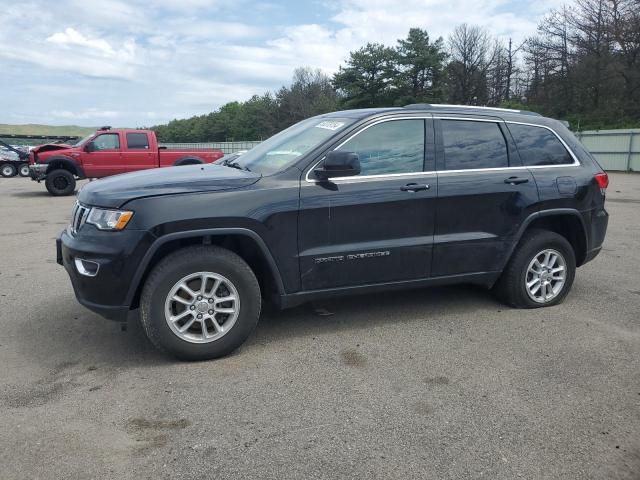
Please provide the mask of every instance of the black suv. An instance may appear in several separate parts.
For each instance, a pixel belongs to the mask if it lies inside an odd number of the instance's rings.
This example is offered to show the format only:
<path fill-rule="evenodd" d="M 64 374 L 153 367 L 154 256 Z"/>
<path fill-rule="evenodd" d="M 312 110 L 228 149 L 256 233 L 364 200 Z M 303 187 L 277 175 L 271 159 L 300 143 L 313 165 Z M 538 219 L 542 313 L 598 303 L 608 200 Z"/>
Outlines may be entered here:
<path fill-rule="evenodd" d="M 160 349 L 183 359 L 203 359 L 224 356 L 242 344 L 257 324 L 263 300 L 285 308 L 320 297 L 466 282 L 491 287 L 507 304 L 524 309 L 559 304 L 570 291 L 577 267 L 591 260 L 600 252 L 609 219 L 604 206 L 608 176 L 562 123 L 533 113 L 501 109 L 420 104 L 399 108 L 342 111 L 307 119 L 270 138 L 244 155 L 216 164 L 152 170 L 116 176 L 90 183 L 80 191 L 70 226 L 57 239 L 58 262 L 66 268 L 80 303 L 108 318 L 125 321 L 129 310 L 140 308 L 141 322 L 150 340 Z"/>

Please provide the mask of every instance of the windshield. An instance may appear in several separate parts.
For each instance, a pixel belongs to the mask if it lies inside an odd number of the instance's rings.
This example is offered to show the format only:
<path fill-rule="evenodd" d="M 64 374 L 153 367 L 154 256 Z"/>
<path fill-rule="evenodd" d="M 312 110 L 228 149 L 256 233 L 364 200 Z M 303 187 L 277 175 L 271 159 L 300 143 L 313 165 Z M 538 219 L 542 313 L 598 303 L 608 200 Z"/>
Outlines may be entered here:
<path fill-rule="evenodd" d="M 345 118 L 311 118 L 298 123 L 273 136 L 237 158 L 232 162 L 243 168 L 265 175 L 269 175 L 282 170 L 291 165 L 302 156 L 316 147 L 332 136 L 354 123 L 355 119 Z"/>
<path fill-rule="evenodd" d="M 93 133 L 89 135 L 82 139 L 78 142 L 72 145 L 74 147 L 79 147 L 90 139 L 96 134 Z"/>

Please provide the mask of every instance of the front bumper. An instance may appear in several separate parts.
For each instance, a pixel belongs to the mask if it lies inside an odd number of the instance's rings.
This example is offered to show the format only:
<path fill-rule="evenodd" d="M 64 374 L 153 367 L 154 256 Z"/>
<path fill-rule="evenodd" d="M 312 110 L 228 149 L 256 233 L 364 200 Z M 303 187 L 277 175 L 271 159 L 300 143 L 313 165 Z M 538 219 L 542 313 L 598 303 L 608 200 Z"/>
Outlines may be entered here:
<path fill-rule="evenodd" d="M 48 165 L 44 164 L 30 164 L 29 167 L 29 175 L 32 180 L 40 182 L 42 180 L 46 177 L 46 173 Z"/>
<path fill-rule="evenodd" d="M 136 230 L 117 232 L 101 232 L 89 225 L 82 227 L 76 236 L 71 235 L 68 230 L 62 231 L 56 240 L 56 262 L 63 266 L 69 275 L 76 298 L 85 307 L 108 319 L 119 321 L 126 321 L 130 305 L 131 294 L 137 286 L 131 284 L 144 253 L 148 250 L 153 237 L 150 233 Z M 83 275 L 76 266 L 76 259 L 86 260 L 100 266 L 94 276 Z"/>

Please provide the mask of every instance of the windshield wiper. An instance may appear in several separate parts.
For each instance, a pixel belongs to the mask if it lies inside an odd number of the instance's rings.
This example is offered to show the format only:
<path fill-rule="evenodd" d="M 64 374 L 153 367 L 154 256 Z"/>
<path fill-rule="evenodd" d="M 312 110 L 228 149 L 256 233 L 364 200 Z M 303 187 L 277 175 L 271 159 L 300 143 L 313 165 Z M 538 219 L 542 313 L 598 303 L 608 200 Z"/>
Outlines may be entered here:
<path fill-rule="evenodd" d="M 244 170 L 249 172 L 251 171 L 248 167 L 240 165 L 240 164 L 235 161 L 229 161 L 227 160 L 222 162 L 222 165 L 241 170 Z"/>

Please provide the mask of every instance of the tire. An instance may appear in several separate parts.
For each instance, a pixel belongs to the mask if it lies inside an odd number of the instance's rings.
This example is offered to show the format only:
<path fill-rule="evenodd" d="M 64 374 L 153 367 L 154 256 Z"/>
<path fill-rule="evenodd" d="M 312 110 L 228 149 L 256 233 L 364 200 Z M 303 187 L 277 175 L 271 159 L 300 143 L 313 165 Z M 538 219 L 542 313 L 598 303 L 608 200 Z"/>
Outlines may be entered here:
<path fill-rule="evenodd" d="M 54 196 L 67 196 L 74 193 L 76 186 L 76 181 L 74 175 L 66 169 L 56 169 L 46 174 L 45 185 L 50 194 Z"/>
<path fill-rule="evenodd" d="M 196 246 L 182 249 L 170 254 L 155 266 L 145 282 L 140 301 L 140 317 L 143 328 L 150 341 L 160 350 L 182 360 L 206 360 L 225 356 L 237 349 L 249 336 L 256 326 L 261 312 L 261 296 L 259 284 L 253 272 L 243 259 L 231 251 L 216 246 Z M 210 315 L 214 310 L 206 310 L 215 298 L 215 302 L 237 296 L 237 301 L 217 303 L 215 308 L 221 308 L 226 311 L 235 310 L 236 314 L 214 312 L 213 316 L 225 331 L 221 332 L 212 322 Z M 204 295 L 201 300 L 177 286 L 192 277 L 196 277 L 185 282 L 189 288 Z M 172 299 L 178 296 L 188 298 L 192 305 L 185 305 L 183 301 L 177 302 Z M 205 282 L 204 290 L 199 279 L 202 274 L 211 275 Z M 203 339 L 205 330 L 217 339 Z M 171 316 L 182 319 L 175 322 L 168 320 Z M 216 280 L 220 282 L 218 289 L 213 292 Z M 181 333 L 177 330 L 186 326 L 187 330 Z M 204 318 L 198 321 L 196 313 Z"/>
<path fill-rule="evenodd" d="M 518 308 L 537 308 L 551 306 L 559 304 L 565 299 L 571 288 L 575 277 L 576 267 L 575 253 L 571 245 L 563 236 L 551 231 L 535 229 L 527 232 L 516 249 L 494 288 L 495 292 L 499 299 L 511 306 Z M 549 258 L 550 265 L 558 254 L 552 266 L 552 273 L 542 267 L 545 263 L 545 258 Z M 530 284 L 533 291 L 540 285 L 535 292 L 531 293 L 526 283 Z M 534 274 L 530 267 L 540 272 L 542 276 Z M 558 280 L 564 271 L 564 278 L 563 283 Z M 564 270 L 556 272 L 562 266 Z M 538 264 L 533 262 L 538 258 Z M 549 257 L 545 257 L 548 250 Z M 550 281 L 546 285 L 544 280 Z"/>
<path fill-rule="evenodd" d="M 21 177 L 29 177 L 29 164 L 27 163 L 23 163 L 19 165 L 18 172 Z"/>
<path fill-rule="evenodd" d="M 1 176 L 6 178 L 15 176 L 17 174 L 17 170 L 15 166 L 11 163 L 5 163 L 0 166 L 0 172 Z"/>

